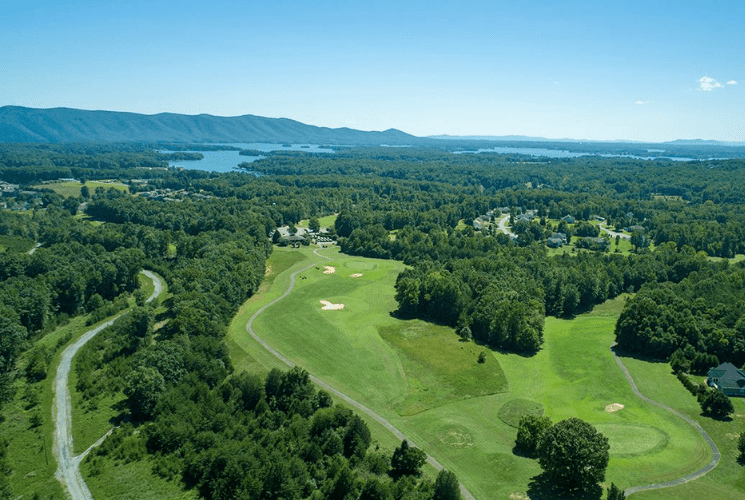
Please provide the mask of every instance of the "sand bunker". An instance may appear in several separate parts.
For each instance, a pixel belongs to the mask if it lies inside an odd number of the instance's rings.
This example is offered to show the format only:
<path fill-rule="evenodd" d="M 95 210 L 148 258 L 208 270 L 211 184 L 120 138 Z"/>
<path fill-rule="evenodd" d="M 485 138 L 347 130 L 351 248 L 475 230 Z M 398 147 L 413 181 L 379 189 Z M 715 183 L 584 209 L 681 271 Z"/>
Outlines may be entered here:
<path fill-rule="evenodd" d="M 331 274 L 335 273 L 336 269 L 332 266 L 324 266 L 325 271 L 324 269 L 323 273 L 326 274 Z"/>
<path fill-rule="evenodd" d="M 610 404 L 605 407 L 605 411 L 611 413 L 618 411 L 624 408 L 624 404 L 614 403 Z"/>
<path fill-rule="evenodd" d="M 363 274 L 359 273 L 353 273 L 355 274 L 351 274 L 350 277 L 354 278 L 358 278 L 363 276 Z"/>
<path fill-rule="evenodd" d="M 344 308 L 344 304 L 334 304 L 330 302 L 325 300 L 321 300 L 320 303 L 323 304 L 322 310 L 339 310 Z"/>

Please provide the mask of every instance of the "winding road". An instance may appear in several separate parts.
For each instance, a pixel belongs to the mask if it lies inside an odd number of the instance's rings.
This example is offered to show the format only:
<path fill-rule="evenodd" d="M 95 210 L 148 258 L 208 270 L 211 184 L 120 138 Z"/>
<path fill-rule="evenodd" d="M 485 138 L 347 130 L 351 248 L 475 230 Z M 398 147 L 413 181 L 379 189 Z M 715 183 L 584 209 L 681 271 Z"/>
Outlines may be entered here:
<path fill-rule="evenodd" d="M 310 379 L 318 386 L 331 393 L 371 417 L 401 440 L 406 440 L 413 446 L 417 446 L 411 439 L 406 437 L 403 433 L 386 419 L 376 412 L 363 404 L 331 386 L 322 380 L 310 374 Z M 256 318 L 267 309 L 287 297 L 293 290 L 296 282 L 295 278 L 297 274 L 301 273 L 317 265 L 316 261 L 291 274 L 289 287 L 281 296 L 262 307 L 253 314 L 246 325 L 246 329 L 250 336 L 269 352 L 289 367 L 295 367 L 296 364 L 273 348 L 255 333 L 252 326 Z M 444 467 L 435 458 L 425 452 L 427 462 L 440 472 Z M 476 500 L 471 494 L 461 483 L 460 488 L 463 498 L 467 500 Z M 319 254 L 316 248 L 314 254 L 324 259 L 331 260 L 329 257 Z"/>
<path fill-rule="evenodd" d="M 618 356 L 616 354 L 614 349 L 615 343 L 610 347 L 615 360 L 629 383 L 633 393 L 639 398 L 646 402 L 661 408 L 673 414 L 682 419 L 690 425 L 700 434 L 710 447 L 712 452 L 712 460 L 700 469 L 692 473 L 677 479 L 661 483 L 657 483 L 646 485 L 634 486 L 623 491 L 626 496 L 643 491 L 661 489 L 680 485 L 699 478 L 706 474 L 717 466 L 721 457 L 720 451 L 717 446 L 708 434 L 697 422 L 683 414 L 672 408 L 649 398 L 640 392 L 630 373 Z"/>
<path fill-rule="evenodd" d="M 64 351 L 57 369 L 54 385 L 55 421 L 55 437 L 54 452 L 57 458 L 59 466 L 55 475 L 59 481 L 66 485 L 73 500 L 93 500 L 92 496 L 80 473 L 79 466 L 82 461 L 92 449 L 101 444 L 111 432 L 111 430 L 85 451 L 77 456 L 73 456 L 72 423 L 70 397 L 68 381 L 72 360 L 78 350 L 99 333 L 113 323 L 128 311 L 124 311 L 110 320 L 87 332 Z M 152 280 L 154 285 L 154 291 L 146 302 L 151 302 L 163 292 L 163 284 L 160 278 L 150 271 L 140 271 L 146 276 Z"/>

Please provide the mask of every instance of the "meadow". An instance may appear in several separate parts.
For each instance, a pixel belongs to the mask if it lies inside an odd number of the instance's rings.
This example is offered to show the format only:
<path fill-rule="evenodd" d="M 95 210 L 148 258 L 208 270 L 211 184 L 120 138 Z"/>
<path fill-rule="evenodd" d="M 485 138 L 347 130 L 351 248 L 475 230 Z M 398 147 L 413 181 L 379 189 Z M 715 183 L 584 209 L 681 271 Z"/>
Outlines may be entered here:
<path fill-rule="evenodd" d="M 44 183 L 32 187 L 39 189 L 50 189 L 62 196 L 67 197 L 71 196 L 76 198 L 80 196 L 83 184 L 77 181 L 60 181 L 56 182 Z M 88 180 L 85 185 L 90 189 L 91 195 L 96 189 L 100 187 L 106 190 L 111 188 L 122 191 L 129 191 L 128 185 L 114 181 L 98 181 Z"/>
<path fill-rule="evenodd" d="M 572 320 L 546 319 L 545 344 L 539 353 L 531 357 L 491 351 L 477 344 L 460 342 L 452 329 L 416 320 L 397 319 L 393 285 L 404 265 L 393 261 L 344 256 L 336 248 L 319 251 L 330 260 L 318 258 L 310 249 L 277 249 L 269 260 L 270 270 L 261 291 L 242 307 L 229 329 L 229 344 L 237 368 L 260 373 L 283 365 L 247 336 L 244 326 L 253 313 L 286 291 L 291 273 L 315 261 L 315 265 L 298 275 L 294 292 L 259 315 L 252 326 L 258 335 L 297 364 L 380 413 L 415 442 L 456 473 L 476 498 L 526 498 L 531 492 L 531 479 L 541 472 L 537 462 L 514 454 L 515 423 L 521 413 L 543 412 L 554 421 L 577 416 L 595 425 L 611 442 L 611 459 L 606 480 L 623 487 L 670 480 L 697 470 L 710 460 L 711 452 L 701 437 L 682 420 L 635 397 L 610 352 L 615 323 L 626 299 L 622 296 Z M 625 358 L 643 392 L 650 386 L 655 388 L 648 396 L 665 395 L 662 401 L 674 406 L 680 398 L 702 425 L 716 429 L 718 424 L 699 417 L 696 403 L 665 365 Z M 719 467 L 697 483 L 704 485 L 724 473 L 727 479 L 722 498 L 734 498 L 741 493 L 731 455 Z M 640 494 L 639 498 L 678 498 L 680 487 Z M 371 424 L 375 438 L 386 448 L 396 444 L 389 433 Z M 737 432 L 725 422 L 726 431 L 712 434 L 718 442 Z M 322 311 L 322 300 L 345 305 L 342 310 Z M 487 363 L 477 363 L 478 352 L 487 351 Z M 611 413 L 605 407 L 616 402 L 625 406 Z M 324 274 L 325 266 L 335 267 L 334 274 Z M 696 488 L 696 480 L 683 488 Z"/>

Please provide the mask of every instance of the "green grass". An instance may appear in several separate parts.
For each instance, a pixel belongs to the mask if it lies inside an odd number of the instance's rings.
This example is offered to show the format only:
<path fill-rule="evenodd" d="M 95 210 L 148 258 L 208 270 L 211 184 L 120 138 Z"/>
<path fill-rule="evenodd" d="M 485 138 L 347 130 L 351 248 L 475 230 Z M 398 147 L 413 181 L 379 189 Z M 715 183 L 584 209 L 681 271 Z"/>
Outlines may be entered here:
<path fill-rule="evenodd" d="M 399 321 L 394 325 L 379 328 L 379 333 L 382 338 L 396 349 L 402 362 L 408 386 L 408 393 L 403 401 L 394 406 L 395 410 L 402 416 L 411 415 L 445 404 L 471 397 L 483 396 L 507 391 L 507 381 L 497 361 L 492 357 L 488 357 L 486 362 L 480 365 L 477 361 L 479 354 L 483 349 L 473 343 L 463 343 L 452 333 L 452 329 L 434 325 L 419 320 Z"/>
<path fill-rule="evenodd" d="M 59 181 L 61 182 L 46 183 L 32 186 L 39 189 L 50 189 L 65 197 L 79 197 L 81 192 L 82 184 L 77 181 Z M 129 191 L 128 186 L 119 182 L 112 181 L 108 182 L 96 181 L 87 181 L 85 185 L 87 185 L 92 195 L 97 187 L 101 187 L 107 190 L 111 188 L 122 191 Z"/>
<path fill-rule="evenodd" d="M 530 415 L 537 416 L 542 416 L 546 412 L 541 404 L 525 399 L 518 398 L 508 401 L 499 409 L 498 416 L 504 423 L 512 427 L 517 428 L 521 417 Z"/>
<path fill-rule="evenodd" d="M 321 217 L 318 219 L 321 228 L 329 228 L 334 227 L 335 222 L 338 214 L 328 215 L 330 216 Z M 295 227 L 302 228 L 308 228 L 309 219 L 301 219 Z"/>
<path fill-rule="evenodd" d="M 126 463 L 121 461 L 117 462 L 102 459 L 100 467 L 94 471 L 93 462 L 87 458 L 81 465 L 81 471 L 91 492 L 93 498 L 117 500 L 174 499 L 198 499 L 197 489 L 185 490 L 181 481 L 177 479 L 168 480 L 162 479 L 153 473 L 152 469 L 156 459 L 152 456 L 146 454 L 143 459 Z"/>
<path fill-rule="evenodd" d="M 635 397 L 609 351 L 615 325 L 625 297 L 612 300 L 573 320 L 546 319 L 545 344 L 541 352 L 529 358 L 507 353 L 490 353 L 486 366 L 500 367 L 508 383 L 506 392 L 497 392 L 496 377 L 486 395 L 470 393 L 475 358 L 480 349 L 473 344 L 460 345 L 451 329 L 394 318 L 393 284 L 402 267 L 400 263 L 339 255 L 337 249 L 323 250 L 333 261 L 321 261 L 308 249 L 292 250 L 278 249 L 271 258 L 287 258 L 278 252 L 301 254 L 306 260 L 293 263 L 276 275 L 261 299 L 245 306 L 230 328 L 235 349 L 246 350 L 255 366 L 274 367 L 280 363 L 244 334 L 246 321 L 255 310 L 286 291 L 290 272 L 314 261 L 319 264 L 302 273 L 292 294 L 260 315 L 253 326 L 272 346 L 324 380 L 376 410 L 457 475 L 477 498 L 506 498 L 524 495 L 532 477 L 541 472 L 536 461 L 512 454 L 516 430 L 498 417 L 501 409 L 514 400 L 529 400 L 523 405 L 514 403 L 513 416 L 540 405 L 554 422 L 577 416 L 608 432 L 613 449 L 606 479 L 624 487 L 674 479 L 702 467 L 710 458 L 709 448 L 694 430 L 678 418 Z M 671 394 L 684 389 L 669 371 L 650 380 Z M 341 311 L 321 311 L 319 300 L 346 304 Z M 610 403 L 622 403 L 626 408 L 611 414 L 604 409 Z M 321 273 L 325 265 L 335 266 L 336 274 Z M 376 439 L 386 436 L 373 426 Z M 349 278 L 354 271 L 364 274 L 362 278 Z"/>
<path fill-rule="evenodd" d="M 737 439 L 740 433 L 745 431 L 745 401 L 741 398 L 731 398 L 736 410 L 731 422 L 723 422 L 703 417 L 695 397 L 688 392 L 671 372 L 668 363 L 655 363 L 624 357 L 623 360 L 642 392 L 646 395 L 667 405 L 696 420 L 708 432 L 719 448 L 722 456 L 718 466 L 702 478 L 677 487 L 646 493 L 640 493 L 634 496 L 642 500 L 647 499 L 712 498 L 728 500 L 745 498 L 745 468 L 737 463 Z"/>
<path fill-rule="evenodd" d="M 312 254 L 310 249 L 301 249 L 302 253 L 314 259 L 318 264 L 298 276 L 296 287 L 292 294 L 260 315 L 254 323 L 255 331 L 277 349 L 314 374 L 323 378 L 353 396 L 388 407 L 404 399 L 406 386 L 404 371 L 398 355 L 378 334 L 378 328 L 394 324 L 397 320 L 389 315 L 396 308 L 391 283 L 403 268 L 402 264 L 394 261 L 341 257 L 336 249 L 323 250 L 324 255 L 333 256 L 331 261 L 323 261 Z M 343 310 L 322 311 L 321 299 L 345 306 Z M 336 268 L 335 274 L 324 274 L 324 265 Z M 369 270 L 358 269 L 362 263 L 368 263 Z M 350 276 L 359 273 L 364 275 L 356 279 Z M 286 283 L 280 290 L 286 290 Z"/>

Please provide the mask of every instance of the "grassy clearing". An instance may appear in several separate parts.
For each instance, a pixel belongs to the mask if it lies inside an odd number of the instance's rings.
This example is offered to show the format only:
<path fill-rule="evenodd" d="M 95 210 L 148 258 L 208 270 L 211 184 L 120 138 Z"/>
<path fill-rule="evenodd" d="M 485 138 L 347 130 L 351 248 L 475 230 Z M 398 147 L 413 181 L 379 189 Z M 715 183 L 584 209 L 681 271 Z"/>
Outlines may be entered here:
<path fill-rule="evenodd" d="M 81 464 L 81 471 L 94 498 L 124 500 L 194 499 L 198 498 L 196 489 L 186 490 L 179 479 L 165 480 L 155 475 L 152 470 L 156 460 L 151 456 L 145 455 L 142 459 L 127 463 L 122 461 L 115 463 L 108 461 L 101 461 L 96 468 L 89 458 Z"/>
<path fill-rule="evenodd" d="M 41 189 L 50 189 L 65 197 L 80 197 L 82 185 L 79 181 L 59 181 L 61 182 L 46 183 L 33 186 L 34 188 Z M 107 190 L 111 188 L 122 191 L 129 191 L 129 187 L 125 184 L 114 181 L 87 181 L 85 185 L 88 187 L 92 194 L 96 188 L 100 187 Z"/>
<path fill-rule="evenodd" d="M 473 343 L 463 343 L 452 333 L 452 329 L 429 324 L 419 320 L 399 321 L 394 325 L 379 328 L 379 335 L 397 350 L 403 364 L 409 391 L 404 400 L 395 405 L 395 410 L 402 416 L 411 415 L 458 400 L 503 392 L 507 390 L 507 380 L 499 365 L 493 357 L 488 357 L 486 363 L 480 364 L 476 361 L 482 349 Z"/>
<path fill-rule="evenodd" d="M 251 360 L 239 363 L 257 372 L 280 364 L 245 334 L 245 324 L 251 314 L 286 290 L 291 272 L 313 260 L 319 263 L 300 275 L 295 289 L 286 299 L 266 310 L 254 323 L 254 329 L 274 347 L 308 370 L 379 412 L 456 474 L 477 498 L 507 498 L 525 494 L 532 477 L 541 472 L 537 462 L 512 453 L 516 430 L 499 418 L 505 407 L 513 417 L 542 407 L 553 422 L 572 417 L 582 418 L 607 433 L 612 445 L 607 480 L 625 487 L 673 479 L 698 469 L 710 460 L 710 451 L 698 434 L 680 419 L 635 397 L 609 351 L 615 324 L 625 301 L 623 296 L 596 307 L 593 311 L 572 320 L 546 319 L 545 347 L 533 357 L 491 352 L 485 368 L 492 366 L 490 389 L 483 395 L 472 393 L 475 359 L 481 349 L 473 344 L 460 344 L 451 329 L 416 321 L 394 319 L 393 283 L 402 265 L 395 262 L 339 255 L 337 248 L 322 251 L 333 260 L 321 261 L 308 250 L 277 249 L 270 260 L 278 262 L 267 289 L 243 307 L 230 329 L 234 358 Z M 667 371 L 639 374 L 640 379 L 666 393 L 692 399 L 666 367 Z M 735 469 L 731 467 L 722 498 L 734 498 Z M 321 311 L 319 299 L 346 305 L 340 311 Z M 735 432 L 731 425 L 720 437 L 731 441 L 728 451 L 732 456 Z M 376 437 L 394 445 L 389 434 L 372 425 Z M 609 414 L 604 408 L 611 403 L 622 403 L 626 408 Z M 509 386 L 500 386 L 497 368 L 504 374 Z M 324 265 L 335 267 L 335 274 L 323 274 Z M 655 365 L 642 362 L 640 370 L 651 370 Z M 351 278 L 351 273 L 362 273 L 362 278 Z M 706 476 L 716 479 L 718 470 Z"/>
<path fill-rule="evenodd" d="M 321 217 L 318 219 L 321 228 L 327 228 L 334 227 L 335 222 L 338 214 L 332 214 L 332 215 Z M 302 228 L 308 228 L 309 219 L 301 219 L 295 227 Z"/>

